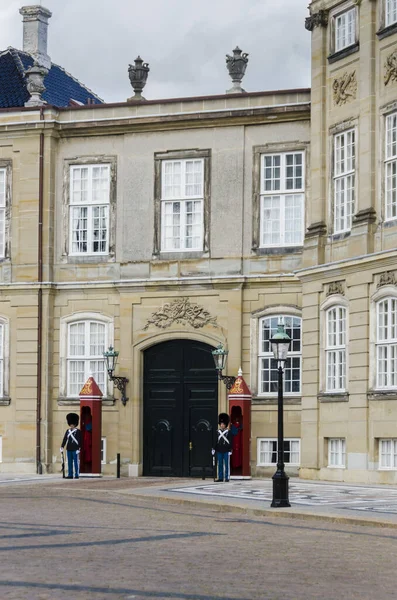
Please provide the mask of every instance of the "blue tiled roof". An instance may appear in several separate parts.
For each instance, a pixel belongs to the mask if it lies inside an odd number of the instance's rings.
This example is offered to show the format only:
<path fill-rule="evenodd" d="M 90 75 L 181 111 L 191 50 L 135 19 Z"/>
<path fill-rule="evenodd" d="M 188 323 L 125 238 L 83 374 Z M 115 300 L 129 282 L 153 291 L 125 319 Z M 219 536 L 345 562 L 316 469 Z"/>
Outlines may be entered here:
<path fill-rule="evenodd" d="M 33 65 L 33 60 L 32 56 L 24 52 L 10 48 L 0 55 L 0 108 L 24 106 L 30 96 L 27 90 L 24 72 Z M 91 91 L 74 78 L 58 65 L 52 64 L 48 74 L 43 81 L 46 89 L 42 96 L 48 104 L 59 107 L 64 107 L 69 105 L 71 99 L 83 104 L 87 104 L 89 99 L 91 103 L 100 104 L 104 102 Z"/>

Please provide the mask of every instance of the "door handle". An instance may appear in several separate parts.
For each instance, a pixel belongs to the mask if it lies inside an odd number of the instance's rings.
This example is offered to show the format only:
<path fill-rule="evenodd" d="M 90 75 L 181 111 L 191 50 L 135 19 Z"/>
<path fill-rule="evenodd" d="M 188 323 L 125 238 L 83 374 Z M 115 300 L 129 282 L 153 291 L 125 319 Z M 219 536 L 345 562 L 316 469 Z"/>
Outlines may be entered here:
<path fill-rule="evenodd" d="M 190 452 L 193 448 L 193 445 L 191 441 L 189 443 L 189 450 Z"/>

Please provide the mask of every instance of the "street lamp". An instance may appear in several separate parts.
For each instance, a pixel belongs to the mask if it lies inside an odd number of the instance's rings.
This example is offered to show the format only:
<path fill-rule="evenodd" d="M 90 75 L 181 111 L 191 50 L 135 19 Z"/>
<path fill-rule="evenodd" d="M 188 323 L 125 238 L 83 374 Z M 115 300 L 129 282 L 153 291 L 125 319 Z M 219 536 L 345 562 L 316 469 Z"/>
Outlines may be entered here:
<path fill-rule="evenodd" d="M 284 470 L 284 442 L 283 419 L 283 373 L 291 340 L 284 328 L 284 324 L 279 324 L 277 331 L 270 341 L 275 360 L 277 361 L 278 377 L 278 437 L 277 460 L 277 468 L 276 472 L 273 476 L 273 499 L 270 507 L 290 507 L 288 491 L 288 481 L 289 479 Z"/>
<path fill-rule="evenodd" d="M 222 371 L 224 370 L 228 353 L 228 350 L 225 349 L 221 342 L 216 349 L 212 351 L 213 359 L 214 357 L 215 367 L 218 372 L 219 381 L 223 381 L 229 391 L 233 386 L 235 382 L 236 377 L 226 375 L 222 375 Z"/>
<path fill-rule="evenodd" d="M 106 366 L 109 380 L 114 382 L 117 388 L 121 393 L 121 400 L 124 406 L 125 406 L 128 399 L 126 396 L 126 385 L 129 380 L 126 377 L 116 376 L 113 375 L 117 362 L 119 354 L 111 345 L 107 351 L 103 353 L 106 362 Z"/>

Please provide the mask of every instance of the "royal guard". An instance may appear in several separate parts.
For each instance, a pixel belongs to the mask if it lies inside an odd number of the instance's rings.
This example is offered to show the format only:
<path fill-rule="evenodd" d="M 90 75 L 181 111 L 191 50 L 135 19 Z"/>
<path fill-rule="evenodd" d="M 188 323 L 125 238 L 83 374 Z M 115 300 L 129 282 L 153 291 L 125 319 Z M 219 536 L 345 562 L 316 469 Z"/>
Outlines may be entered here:
<path fill-rule="evenodd" d="M 230 420 L 228 413 L 221 413 L 218 420 L 219 426 L 216 435 L 216 440 L 211 453 L 216 456 L 217 468 L 217 477 L 214 481 L 223 482 L 228 482 L 230 477 L 230 457 L 232 454 L 232 435 L 230 429 L 228 428 Z"/>
<path fill-rule="evenodd" d="M 68 413 L 66 419 L 69 427 L 65 433 L 61 446 L 61 453 L 63 453 L 65 445 L 66 447 L 68 464 L 68 476 L 65 478 L 73 479 L 73 467 L 74 469 L 74 478 L 79 479 L 79 465 L 78 456 L 80 452 L 82 439 L 81 432 L 78 428 L 79 420 L 79 415 L 75 413 Z"/>

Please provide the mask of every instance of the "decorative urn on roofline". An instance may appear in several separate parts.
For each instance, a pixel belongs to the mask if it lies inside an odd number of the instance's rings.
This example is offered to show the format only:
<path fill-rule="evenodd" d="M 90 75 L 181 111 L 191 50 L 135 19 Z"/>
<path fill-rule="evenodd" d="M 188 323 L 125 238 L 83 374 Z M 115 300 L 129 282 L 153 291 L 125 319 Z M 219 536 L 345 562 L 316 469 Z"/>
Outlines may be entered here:
<path fill-rule="evenodd" d="M 226 55 L 226 62 L 229 73 L 233 83 L 233 87 L 225 93 L 242 93 L 246 91 L 241 87 L 241 82 L 244 76 L 248 62 L 248 53 L 243 53 L 241 49 L 237 45 L 233 52 L 233 56 Z"/>
<path fill-rule="evenodd" d="M 144 63 L 144 62 L 139 55 L 135 60 L 133 65 L 130 64 L 128 69 L 130 81 L 136 95 L 128 99 L 128 102 L 135 101 L 146 100 L 142 95 L 142 91 L 146 84 L 147 79 L 149 71 L 150 71 L 148 63 Z"/>
<path fill-rule="evenodd" d="M 42 99 L 42 95 L 46 89 L 44 85 L 44 79 L 48 73 L 47 69 L 41 66 L 35 61 L 33 66 L 26 70 L 25 75 L 27 82 L 26 86 L 28 91 L 30 95 L 30 99 L 25 103 L 25 106 L 41 106 L 47 103 Z"/>

